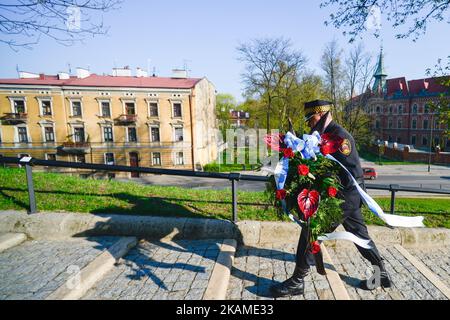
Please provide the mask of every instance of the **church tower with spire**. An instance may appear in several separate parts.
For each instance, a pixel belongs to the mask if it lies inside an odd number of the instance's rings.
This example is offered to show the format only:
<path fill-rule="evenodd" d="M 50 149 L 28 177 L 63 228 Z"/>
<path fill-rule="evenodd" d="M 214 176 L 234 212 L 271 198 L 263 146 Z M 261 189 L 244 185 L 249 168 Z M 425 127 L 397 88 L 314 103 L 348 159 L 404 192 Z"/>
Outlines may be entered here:
<path fill-rule="evenodd" d="M 372 92 L 376 93 L 381 95 L 385 93 L 386 83 L 386 79 L 387 75 L 384 68 L 383 53 L 383 47 L 381 47 L 379 56 L 378 63 L 374 76 L 375 80 L 372 88 Z"/>

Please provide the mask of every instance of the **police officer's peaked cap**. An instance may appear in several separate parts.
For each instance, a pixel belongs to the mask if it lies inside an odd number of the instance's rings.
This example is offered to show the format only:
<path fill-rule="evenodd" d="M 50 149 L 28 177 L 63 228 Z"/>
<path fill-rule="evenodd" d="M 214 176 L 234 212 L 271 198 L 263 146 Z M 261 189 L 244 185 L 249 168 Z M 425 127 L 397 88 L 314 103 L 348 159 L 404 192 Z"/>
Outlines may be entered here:
<path fill-rule="evenodd" d="M 324 100 L 312 100 L 314 101 L 307 102 L 304 104 L 305 116 L 308 117 L 316 113 L 325 112 L 330 111 L 332 108 L 332 102 Z"/>

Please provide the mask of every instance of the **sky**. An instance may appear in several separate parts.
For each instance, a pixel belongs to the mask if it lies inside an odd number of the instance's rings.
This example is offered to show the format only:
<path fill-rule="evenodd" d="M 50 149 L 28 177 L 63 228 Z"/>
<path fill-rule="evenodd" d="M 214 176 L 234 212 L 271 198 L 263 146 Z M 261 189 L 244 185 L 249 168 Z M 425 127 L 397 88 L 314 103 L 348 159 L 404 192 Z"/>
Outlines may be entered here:
<path fill-rule="evenodd" d="M 84 42 L 75 44 L 69 47 L 61 45 L 50 39 L 42 38 L 32 50 L 22 48 L 16 53 L 8 47 L 0 44 L 0 78 L 17 78 L 16 65 L 22 71 L 50 74 L 68 70 L 69 63 L 73 72 L 76 67 L 89 68 L 92 73 L 111 74 L 113 67 L 130 66 L 133 70 L 137 67 L 155 69 L 158 76 L 170 76 L 172 68 L 180 68 L 187 64 L 190 77 L 207 77 L 215 86 L 218 93 L 231 93 L 239 101 L 243 101 L 241 74 L 244 69 L 243 63 L 237 60 L 237 46 L 256 38 L 267 37 L 283 37 L 292 41 L 293 49 L 301 51 L 308 60 L 308 68 L 321 75 L 320 58 L 326 43 L 336 38 L 341 48 L 348 51 L 354 46 L 342 35 L 342 31 L 323 24 L 333 9 L 319 7 L 320 1 L 306 0 L 279 0 L 275 1 L 261 0 L 159 0 L 124 0 L 120 9 L 103 14 L 103 21 L 109 28 L 108 34 L 86 38 Z M 418 79 L 426 76 L 426 69 L 434 66 L 439 58 L 445 58 L 450 52 L 450 41 L 444 41 L 450 30 L 450 24 L 444 22 L 430 24 L 426 34 L 413 43 L 412 39 L 396 39 L 394 29 L 388 25 L 382 15 L 381 36 L 385 55 L 385 67 L 389 78 L 404 76 L 408 79 Z M 367 52 L 378 56 L 381 40 L 366 32 L 358 41 L 362 42 Z"/>

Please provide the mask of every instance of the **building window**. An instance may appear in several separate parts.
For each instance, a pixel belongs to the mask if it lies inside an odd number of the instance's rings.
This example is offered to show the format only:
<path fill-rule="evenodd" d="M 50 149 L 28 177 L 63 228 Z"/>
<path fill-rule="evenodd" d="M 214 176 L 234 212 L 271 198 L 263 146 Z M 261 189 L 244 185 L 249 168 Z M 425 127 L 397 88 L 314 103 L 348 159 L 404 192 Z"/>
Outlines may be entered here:
<path fill-rule="evenodd" d="M 75 116 L 82 116 L 82 111 L 81 102 L 79 101 L 72 101 L 72 115 Z"/>
<path fill-rule="evenodd" d="M 175 159 L 175 164 L 178 165 L 184 165 L 184 161 L 183 152 L 176 152 Z"/>
<path fill-rule="evenodd" d="M 55 139 L 53 127 L 49 127 L 44 127 L 44 134 L 45 142 L 55 142 Z"/>
<path fill-rule="evenodd" d="M 156 103 L 151 103 L 149 104 L 150 112 L 150 117 L 158 117 L 158 104 Z"/>
<path fill-rule="evenodd" d="M 105 153 L 105 164 L 108 165 L 114 165 L 114 153 Z"/>
<path fill-rule="evenodd" d="M 128 138 L 128 142 L 137 142 L 137 135 L 136 128 L 134 127 L 129 127 L 127 128 Z"/>
<path fill-rule="evenodd" d="M 113 128 L 109 126 L 107 127 L 103 127 L 104 138 L 104 142 L 113 142 Z"/>
<path fill-rule="evenodd" d="M 56 155 L 57 154 L 51 153 L 46 153 L 45 158 L 47 159 L 45 160 L 55 161 L 57 160 Z"/>
<path fill-rule="evenodd" d="M 378 120 L 377 119 L 375 125 L 376 129 L 379 129 L 380 127 L 380 121 Z"/>
<path fill-rule="evenodd" d="M 417 127 L 417 121 L 418 120 L 414 119 L 412 121 L 412 129 L 416 129 Z"/>
<path fill-rule="evenodd" d="M 400 118 L 397 123 L 398 130 L 399 129 L 403 128 L 402 127 L 402 121 Z"/>
<path fill-rule="evenodd" d="M 135 115 L 136 113 L 135 107 L 135 103 L 133 102 L 127 102 L 129 103 L 125 103 L 125 113 L 128 115 Z"/>
<path fill-rule="evenodd" d="M 76 127 L 78 128 L 74 128 L 74 141 L 77 142 L 85 142 L 85 135 L 84 128 L 80 127 Z"/>
<path fill-rule="evenodd" d="M 110 102 L 106 101 L 103 101 L 102 103 L 101 101 L 102 116 L 105 117 L 111 117 Z"/>
<path fill-rule="evenodd" d="M 411 137 L 411 144 L 414 145 L 416 144 L 416 137 L 417 136 L 413 135 Z"/>
<path fill-rule="evenodd" d="M 390 142 L 393 141 L 393 138 L 390 134 L 388 137 L 388 141 Z"/>
<path fill-rule="evenodd" d="M 393 112 L 393 108 L 391 105 L 389 108 L 389 113 L 392 114 Z"/>
<path fill-rule="evenodd" d="M 182 141 L 183 141 L 183 129 L 182 127 L 178 127 L 176 128 L 175 129 L 175 142 Z"/>
<path fill-rule="evenodd" d="M 181 103 L 174 103 L 173 106 L 173 116 L 176 117 L 182 117 L 182 107 Z"/>
<path fill-rule="evenodd" d="M 84 154 L 78 154 L 80 155 L 75 155 L 74 158 L 74 162 L 81 163 L 86 163 L 86 159 Z"/>
<path fill-rule="evenodd" d="M 424 113 L 429 113 L 430 111 L 430 106 L 427 104 L 425 104 L 424 107 Z"/>
<path fill-rule="evenodd" d="M 426 137 L 425 134 L 422 138 L 422 145 L 425 146 L 429 143 L 428 142 Z"/>
<path fill-rule="evenodd" d="M 401 137 L 397 137 L 397 143 L 401 143 Z"/>
<path fill-rule="evenodd" d="M 439 120 L 435 120 L 434 125 L 434 129 L 440 129 L 439 126 Z"/>
<path fill-rule="evenodd" d="M 435 136 L 434 139 L 434 146 L 440 146 L 440 138 L 437 136 Z"/>
<path fill-rule="evenodd" d="M 403 113 L 403 107 L 404 106 L 400 105 L 398 107 L 398 113 L 401 114 Z"/>
<path fill-rule="evenodd" d="M 159 152 L 156 152 L 152 153 L 152 165 L 159 165 L 157 166 L 161 165 L 161 154 Z"/>
<path fill-rule="evenodd" d="M 379 115 L 380 111 L 380 106 L 377 106 L 376 109 L 376 113 L 378 113 Z"/>
<path fill-rule="evenodd" d="M 388 124 L 388 128 L 391 129 L 393 125 L 393 123 L 392 119 L 389 119 Z"/>
<path fill-rule="evenodd" d="M 160 131 L 158 127 L 151 127 L 151 141 L 154 142 L 159 142 L 160 140 Z"/>
<path fill-rule="evenodd" d="M 18 135 L 19 143 L 27 143 L 28 141 L 27 128 L 25 127 L 19 127 L 17 128 L 18 132 Z"/>
<path fill-rule="evenodd" d="M 423 122 L 423 129 L 428 129 L 428 119 L 424 119 Z"/>
<path fill-rule="evenodd" d="M 42 114 L 45 116 L 49 116 L 52 115 L 51 105 L 51 101 L 49 100 L 42 100 L 41 103 L 42 110 Z"/>
<path fill-rule="evenodd" d="M 414 104 L 412 109 L 412 113 L 415 114 L 419 113 L 418 112 L 418 108 L 417 104 Z"/>
<path fill-rule="evenodd" d="M 13 100 L 14 112 L 15 113 L 25 113 L 25 101 L 23 100 Z"/>

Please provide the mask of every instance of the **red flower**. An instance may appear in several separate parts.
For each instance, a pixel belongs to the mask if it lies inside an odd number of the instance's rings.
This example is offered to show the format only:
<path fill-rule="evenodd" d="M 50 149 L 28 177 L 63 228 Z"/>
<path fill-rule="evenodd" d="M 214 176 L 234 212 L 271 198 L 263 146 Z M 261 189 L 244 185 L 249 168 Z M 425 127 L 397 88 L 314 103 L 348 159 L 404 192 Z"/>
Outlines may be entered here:
<path fill-rule="evenodd" d="M 276 192 L 276 197 L 278 200 L 282 200 L 285 199 L 286 195 L 286 190 L 282 189 L 278 190 Z"/>
<path fill-rule="evenodd" d="M 265 143 L 273 150 L 280 151 L 282 151 L 283 146 L 285 146 L 284 143 L 284 135 L 282 134 L 274 134 L 270 135 L 266 135 L 264 138 Z"/>
<path fill-rule="evenodd" d="M 326 134 L 321 135 L 321 145 L 320 150 L 323 155 L 332 154 L 338 151 L 342 144 L 343 140 L 343 139 L 336 135 L 334 135 L 326 133 Z"/>
<path fill-rule="evenodd" d="M 305 189 L 298 195 L 297 199 L 298 205 L 300 209 L 304 215 L 305 220 L 307 220 L 312 216 L 314 216 L 318 209 L 320 198 L 320 193 L 315 190 L 311 190 Z"/>
<path fill-rule="evenodd" d="M 317 242 L 319 241 L 315 241 L 311 243 L 311 245 L 310 250 L 312 254 L 316 254 L 321 251 L 320 244 Z"/>
<path fill-rule="evenodd" d="M 333 197 L 335 197 L 337 193 L 337 189 L 333 187 L 329 186 L 331 187 L 328 187 L 327 194 L 328 192 L 328 196 Z"/>
<path fill-rule="evenodd" d="M 309 167 L 306 165 L 302 164 L 298 166 L 298 171 L 299 175 L 305 176 L 308 175 L 309 171 Z"/>
<path fill-rule="evenodd" d="M 283 149 L 283 153 L 285 158 L 293 158 L 295 155 L 292 149 L 293 148 L 285 148 L 287 149 Z"/>

